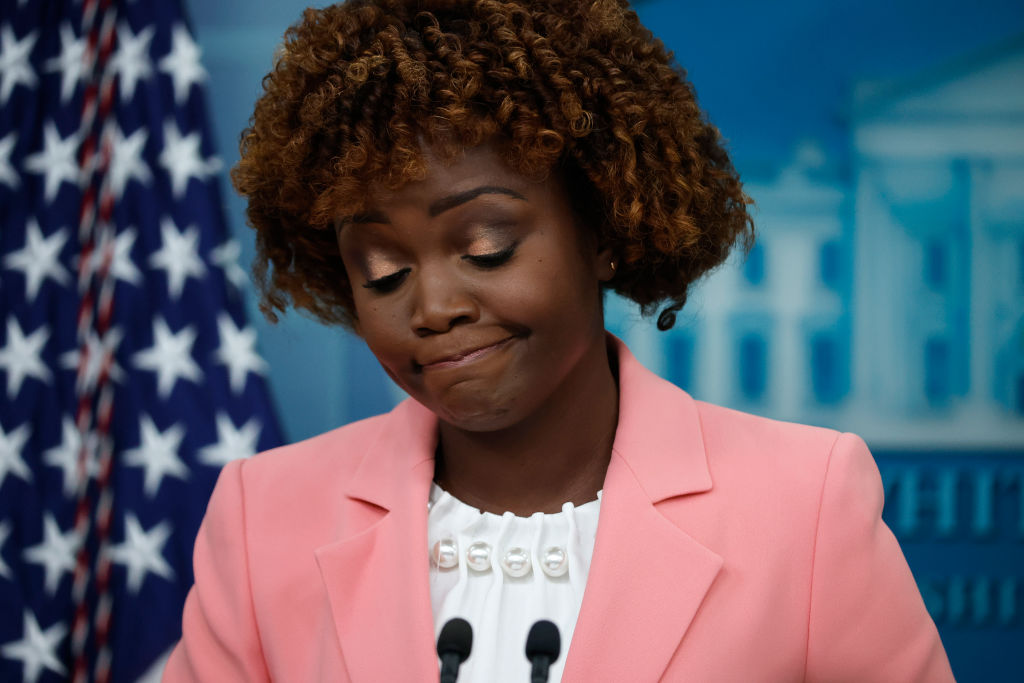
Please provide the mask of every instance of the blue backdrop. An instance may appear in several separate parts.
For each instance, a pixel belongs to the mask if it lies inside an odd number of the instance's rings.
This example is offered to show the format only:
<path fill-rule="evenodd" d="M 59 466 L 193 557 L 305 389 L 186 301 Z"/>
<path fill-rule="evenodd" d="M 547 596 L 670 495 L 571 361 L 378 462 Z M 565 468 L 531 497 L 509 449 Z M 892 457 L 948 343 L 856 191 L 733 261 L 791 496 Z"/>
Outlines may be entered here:
<path fill-rule="evenodd" d="M 702 399 L 762 414 L 856 431 L 872 446 L 886 482 L 886 520 L 900 538 L 961 682 L 1021 680 L 1024 669 L 1024 232 L 1024 7 L 1018 1 L 934 2 L 887 1 L 682 3 L 663 0 L 637 3 L 638 12 L 687 69 L 704 107 L 726 137 L 758 210 L 759 243 L 748 259 L 723 268 L 701 286 L 675 330 L 663 335 L 622 301 L 608 300 L 609 328 L 626 339 L 646 364 Z M 274 395 L 289 439 L 296 440 L 389 408 L 399 397 L 359 340 L 291 313 L 275 327 L 262 322 L 249 296 L 250 319 L 256 321 Z M 237 143 L 283 30 L 298 17 L 304 4 L 278 0 L 188 2 L 209 79 L 212 120 L 227 168 L 237 159 Z M 238 198 L 228 193 L 229 220 L 249 262 L 253 247 Z"/>

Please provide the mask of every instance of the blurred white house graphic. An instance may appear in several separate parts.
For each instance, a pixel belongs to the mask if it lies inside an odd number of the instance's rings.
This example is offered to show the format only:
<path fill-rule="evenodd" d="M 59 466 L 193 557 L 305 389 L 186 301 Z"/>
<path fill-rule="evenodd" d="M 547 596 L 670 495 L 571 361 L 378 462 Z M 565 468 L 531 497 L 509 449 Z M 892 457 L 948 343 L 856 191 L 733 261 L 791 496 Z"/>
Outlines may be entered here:
<path fill-rule="evenodd" d="M 646 364 L 705 400 L 780 418 L 856 430 L 875 448 L 1024 448 L 1024 35 L 980 54 L 907 81 L 857 86 L 850 111 L 850 168 L 846 174 L 829 173 L 824 153 L 809 141 L 796 150 L 792 163 L 766 182 L 749 181 L 745 187 L 757 203 L 758 244 L 747 259 L 721 268 L 696 289 L 675 330 L 660 334 L 619 300 L 609 301 L 609 329 L 623 336 Z"/>

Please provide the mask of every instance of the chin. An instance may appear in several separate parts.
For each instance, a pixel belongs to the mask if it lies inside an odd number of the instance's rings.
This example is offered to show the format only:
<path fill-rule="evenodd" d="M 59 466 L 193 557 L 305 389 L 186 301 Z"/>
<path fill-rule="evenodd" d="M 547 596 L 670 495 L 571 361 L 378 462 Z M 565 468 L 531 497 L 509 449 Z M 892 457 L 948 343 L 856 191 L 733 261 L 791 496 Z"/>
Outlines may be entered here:
<path fill-rule="evenodd" d="M 514 425 L 521 417 L 515 409 L 518 402 L 513 397 L 507 400 L 492 395 L 482 396 L 474 392 L 456 396 L 449 395 L 439 402 L 427 405 L 443 421 L 461 430 L 472 432 L 490 432 L 502 430 Z"/>
<path fill-rule="evenodd" d="M 515 424 L 524 395 L 520 383 L 503 381 L 504 378 L 490 376 L 485 379 L 478 377 L 457 380 L 453 383 L 428 382 L 406 383 L 403 387 L 409 395 L 431 411 L 442 421 L 461 430 L 476 432 L 496 431 Z"/>
<path fill-rule="evenodd" d="M 489 432 L 502 430 L 514 424 L 515 417 L 510 410 L 476 404 L 440 407 L 434 411 L 441 420 L 461 430 L 471 432 Z"/>

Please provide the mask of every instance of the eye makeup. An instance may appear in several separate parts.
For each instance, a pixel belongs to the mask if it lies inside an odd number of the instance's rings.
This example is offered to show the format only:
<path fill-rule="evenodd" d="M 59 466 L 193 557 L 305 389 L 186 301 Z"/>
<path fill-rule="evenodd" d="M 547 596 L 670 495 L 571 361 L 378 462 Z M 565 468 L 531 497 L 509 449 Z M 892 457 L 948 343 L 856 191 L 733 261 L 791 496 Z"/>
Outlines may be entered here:
<path fill-rule="evenodd" d="M 484 268 L 493 268 L 501 265 L 510 260 L 519 245 L 520 237 L 516 222 L 500 217 L 496 222 L 492 216 L 489 222 L 476 224 L 466 232 L 466 241 L 462 249 L 461 259 Z"/>
<path fill-rule="evenodd" d="M 379 280 L 398 271 L 400 266 L 394 259 L 379 251 L 375 250 L 370 250 L 362 255 L 363 266 L 363 270 L 367 280 L 372 281 Z"/>
<path fill-rule="evenodd" d="M 481 222 L 471 221 L 468 226 L 455 230 L 447 246 L 441 248 L 480 269 L 492 269 L 503 265 L 512 259 L 520 243 L 519 231 L 516 223 L 503 219 L 496 222 Z M 409 258 L 400 256 L 393 246 L 366 245 L 361 248 L 355 246 L 348 252 L 358 263 L 366 281 L 361 286 L 379 293 L 395 291 L 413 270 Z"/>
<path fill-rule="evenodd" d="M 510 231 L 503 226 L 489 225 L 474 230 L 470 233 L 468 242 L 464 248 L 467 255 L 472 256 L 489 254 L 501 251 L 507 247 L 510 241 L 509 235 Z"/>
<path fill-rule="evenodd" d="M 369 280 L 363 284 L 363 288 L 371 289 L 383 293 L 390 292 L 399 286 L 409 272 L 411 272 L 411 268 L 406 267 L 387 275 L 375 279 Z"/>
<path fill-rule="evenodd" d="M 486 268 L 492 268 L 503 264 L 510 260 L 519 244 L 517 240 L 505 248 L 485 253 L 462 255 L 462 259 Z"/>

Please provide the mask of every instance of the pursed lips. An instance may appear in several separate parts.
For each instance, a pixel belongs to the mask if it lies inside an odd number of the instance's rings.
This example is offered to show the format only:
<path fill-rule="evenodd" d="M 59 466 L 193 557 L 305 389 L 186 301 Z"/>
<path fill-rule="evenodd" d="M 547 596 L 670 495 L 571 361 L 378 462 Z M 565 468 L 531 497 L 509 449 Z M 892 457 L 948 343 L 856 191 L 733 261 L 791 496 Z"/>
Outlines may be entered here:
<path fill-rule="evenodd" d="M 414 361 L 420 371 L 453 367 L 468 363 L 504 346 L 509 342 L 516 338 L 514 334 L 509 336 L 481 346 L 472 346 L 467 349 L 452 353 L 448 352 L 441 357 L 422 364 Z"/>

